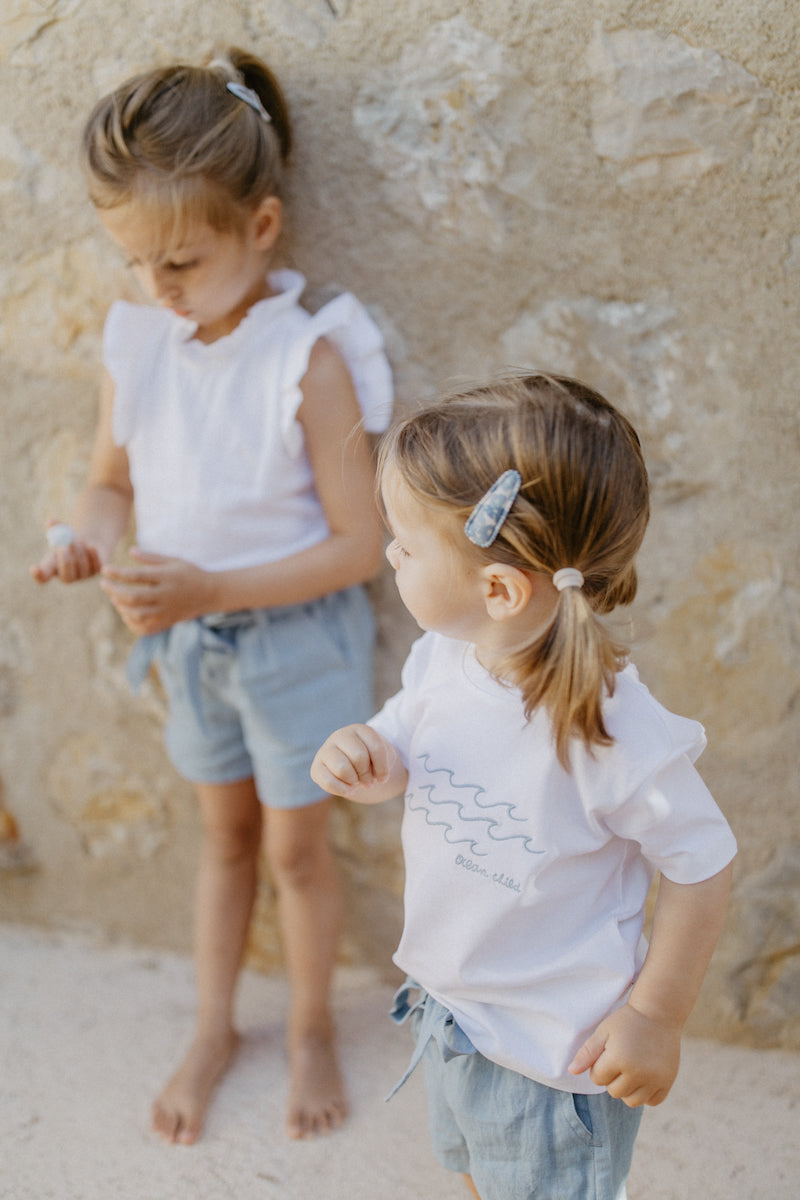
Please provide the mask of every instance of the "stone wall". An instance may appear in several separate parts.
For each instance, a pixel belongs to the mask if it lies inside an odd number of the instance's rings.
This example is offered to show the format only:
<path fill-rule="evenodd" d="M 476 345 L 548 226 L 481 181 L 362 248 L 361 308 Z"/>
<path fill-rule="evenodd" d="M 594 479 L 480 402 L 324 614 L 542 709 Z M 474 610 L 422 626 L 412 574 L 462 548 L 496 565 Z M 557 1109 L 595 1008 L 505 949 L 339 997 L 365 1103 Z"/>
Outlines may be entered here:
<path fill-rule="evenodd" d="M 0 918 L 94 929 L 154 945 L 187 948 L 197 827 L 190 792 L 173 775 L 161 747 L 162 702 L 154 684 L 134 703 L 123 679 L 129 637 L 93 582 L 74 589 L 36 588 L 27 577 L 47 516 L 67 514 L 85 471 L 93 423 L 100 330 L 110 299 L 132 287 L 85 200 L 74 148 L 93 100 L 132 71 L 179 56 L 195 60 L 219 42 L 253 45 L 285 81 L 298 134 L 284 259 L 307 273 L 312 304 L 345 287 L 361 296 L 384 331 L 403 405 L 458 377 L 483 376 L 499 366 L 533 364 L 580 375 L 622 405 L 643 434 L 654 487 L 654 516 L 641 560 L 642 591 L 635 607 L 636 657 L 645 680 L 668 706 L 704 721 L 711 741 L 700 765 L 740 839 L 734 904 L 696 1019 L 697 1032 L 800 1048 L 800 817 L 798 811 L 798 362 L 800 50 L 795 0 L 671 0 L 407 1 L 399 6 L 347 0 L 131 0 L 110 10 L 107 0 L 7 0 L 0 16 L 0 351 L 2 355 L 2 622 L 0 626 Z M 399 922 L 398 805 L 368 811 L 341 804 L 334 827 L 348 891 L 347 961 L 387 963 Z M 373 586 L 381 632 L 379 687 L 387 694 L 414 633 L 385 576 Z M 252 960 L 269 968 L 279 963 L 272 893 L 265 879 L 253 935 Z"/>

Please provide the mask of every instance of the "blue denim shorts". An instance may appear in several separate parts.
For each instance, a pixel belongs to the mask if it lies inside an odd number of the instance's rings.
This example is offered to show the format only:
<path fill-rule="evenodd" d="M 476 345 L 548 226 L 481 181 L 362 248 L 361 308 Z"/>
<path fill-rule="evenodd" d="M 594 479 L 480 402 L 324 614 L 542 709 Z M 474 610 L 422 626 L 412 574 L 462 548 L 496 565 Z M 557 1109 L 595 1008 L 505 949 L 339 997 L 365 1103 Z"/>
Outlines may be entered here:
<path fill-rule="evenodd" d="M 305 604 L 216 615 L 179 623 L 155 637 L 140 639 L 128 668 L 134 687 L 154 661 L 167 696 L 169 713 L 165 731 L 166 750 L 178 771 L 191 782 L 224 783 L 253 777 L 262 802 L 276 808 L 299 808 L 318 801 L 324 796 L 309 776 L 310 764 L 321 743 L 337 728 L 372 716 L 372 650 L 375 622 L 364 589 L 356 587 Z"/>
<path fill-rule="evenodd" d="M 471 1176 L 482 1200 L 626 1200 L 625 1185 L 643 1109 L 632 1109 L 606 1093 L 583 1095 L 550 1088 L 489 1060 L 477 1051 L 446 1009 L 421 988 L 421 997 L 414 1005 L 407 1004 L 407 985 L 396 996 L 394 1019 L 401 1021 L 408 1014 L 418 1047 L 411 1066 L 421 1051 L 426 1080 L 430 1132 L 434 1153 L 445 1168 Z"/>

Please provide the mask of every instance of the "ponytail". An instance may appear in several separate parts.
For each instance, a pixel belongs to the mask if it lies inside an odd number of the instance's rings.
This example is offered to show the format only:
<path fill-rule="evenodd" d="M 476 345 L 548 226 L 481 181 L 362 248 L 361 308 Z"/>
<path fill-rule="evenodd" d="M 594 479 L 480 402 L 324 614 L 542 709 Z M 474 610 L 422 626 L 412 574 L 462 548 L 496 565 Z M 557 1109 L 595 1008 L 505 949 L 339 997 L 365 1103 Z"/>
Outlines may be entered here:
<path fill-rule="evenodd" d="M 276 77 L 261 59 L 236 47 L 232 47 L 209 65 L 224 66 L 229 64 L 232 71 L 231 80 L 236 81 L 241 80 L 245 86 L 256 93 L 269 117 L 278 139 L 282 161 L 286 164 L 292 148 L 292 134 L 287 104 L 281 88 Z"/>
<path fill-rule="evenodd" d="M 608 745 L 612 741 L 603 718 L 603 699 L 614 692 L 615 676 L 627 660 L 627 648 L 612 638 L 591 607 L 586 596 L 575 586 L 560 593 L 552 623 L 538 642 L 509 657 L 503 666 L 520 687 L 527 719 L 540 705 L 549 711 L 558 760 L 568 770 L 570 740 L 577 735 L 589 749 L 594 745 Z"/>

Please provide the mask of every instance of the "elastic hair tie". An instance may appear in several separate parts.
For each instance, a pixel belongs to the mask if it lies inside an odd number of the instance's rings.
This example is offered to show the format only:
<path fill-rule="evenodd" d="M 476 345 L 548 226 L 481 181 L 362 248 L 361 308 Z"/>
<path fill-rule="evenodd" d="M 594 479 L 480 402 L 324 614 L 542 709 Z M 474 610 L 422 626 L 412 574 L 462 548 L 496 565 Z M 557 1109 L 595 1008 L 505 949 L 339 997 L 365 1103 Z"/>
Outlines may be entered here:
<path fill-rule="evenodd" d="M 568 567 L 557 570 L 552 577 L 552 581 L 557 590 L 560 592 L 567 588 L 574 587 L 580 589 L 584 582 L 584 577 L 580 570 Z"/>
<path fill-rule="evenodd" d="M 473 509 L 464 526 L 466 536 L 472 543 L 481 548 L 487 548 L 495 541 L 518 495 L 522 481 L 521 476 L 517 470 L 511 469 L 503 473 L 487 491 Z"/>
<path fill-rule="evenodd" d="M 257 93 L 252 89 L 241 83 L 233 81 L 227 81 L 226 86 L 227 90 L 255 110 L 265 122 L 271 123 L 271 118 Z"/>

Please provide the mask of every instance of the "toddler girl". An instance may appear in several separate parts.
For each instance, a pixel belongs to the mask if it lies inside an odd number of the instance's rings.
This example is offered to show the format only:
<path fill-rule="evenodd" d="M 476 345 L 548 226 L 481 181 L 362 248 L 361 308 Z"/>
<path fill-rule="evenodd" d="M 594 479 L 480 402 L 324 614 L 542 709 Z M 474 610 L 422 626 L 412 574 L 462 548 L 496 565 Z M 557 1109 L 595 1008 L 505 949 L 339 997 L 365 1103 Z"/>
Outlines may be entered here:
<path fill-rule="evenodd" d="M 275 77 L 259 59 L 233 48 L 207 67 L 171 66 L 136 76 L 98 103 L 84 131 L 84 155 L 92 201 L 107 232 L 124 254 L 154 305 L 114 304 L 104 334 L 105 379 L 88 484 L 78 500 L 72 531 L 54 530 L 56 546 L 31 572 L 40 583 L 56 577 L 68 583 L 96 575 L 128 627 L 141 637 L 131 660 L 131 676 L 139 683 L 154 660 L 168 698 L 167 746 L 174 764 L 196 787 L 204 828 L 196 901 L 197 1022 L 187 1057 L 154 1104 L 153 1127 L 165 1140 L 189 1143 L 197 1139 L 212 1091 L 235 1050 L 232 1003 L 254 899 L 261 836 L 278 892 L 291 997 L 289 1134 L 297 1138 L 337 1127 L 346 1109 L 333 1040 L 328 998 L 340 917 L 338 878 L 328 841 L 328 799 L 308 778 L 313 751 L 345 710 L 354 721 L 370 713 L 372 617 L 361 584 L 375 572 L 382 551 L 368 432 L 384 430 L 390 416 L 391 380 L 378 329 L 354 297 L 343 294 L 312 317 L 298 304 L 305 280 L 293 270 L 268 271 L 282 220 L 282 172 L 292 142 L 286 104 Z M 138 542 L 128 566 L 111 562 L 134 507 Z"/>
<path fill-rule="evenodd" d="M 381 490 L 392 542 L 387 552 L 403 602 L 426 633 L 411 649 L 400 691 L 368 725 L 351 725 L 330 736 L 316 756 L 311 775 L 324 789 L 370 804 L 404 792 L 405 928 L 394 960 L 410 977 L 396 999 L 395 1019 L 412 1015 L 418 1045 L 411 1066 L 424 1057 L 434 1149 L 445 1166 L 463 1173 L 481 1200 L 621 1200 L 643 1104 L 661 1103 L 677 1073 L 681 1031 L 694 1003 L 723 921 L 736 842 L 692 764 L 706 743 L 701 725 L 668 712 L 648 692 L 600 616 L 635 598 L 635 558 L 648 520 L 648 484 L 638 437 L 626 419 L 594 391 L 570 379 L 538 375 L 507 379 L 453 397 L 408 418 L 389 434 L 381 455 Z M 650 948 L 642 937 L 645 902 L 653 875 L 661 875 Z"/>

